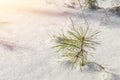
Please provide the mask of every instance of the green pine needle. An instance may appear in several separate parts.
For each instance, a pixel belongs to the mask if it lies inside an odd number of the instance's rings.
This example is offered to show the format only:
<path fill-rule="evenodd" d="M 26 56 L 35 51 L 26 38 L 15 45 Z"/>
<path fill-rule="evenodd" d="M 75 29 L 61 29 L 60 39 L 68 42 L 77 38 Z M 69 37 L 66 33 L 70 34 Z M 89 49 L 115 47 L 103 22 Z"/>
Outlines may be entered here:
<path fill-rule="evenodd" d="M 91 54 L 89 54 L 90 52 L 90 50 L 95 50 L 96 45 L 97 45 L 101 44 L 97 41 L 97 36 L 99 33 L 99 31 L 93 30 L 94 29 L 90 28 L 90 25 L 86 25 L 78 27 L 74 25 L 73 20 L 72 23 L 72 28 L 66 32 L 68 34 L 66 35 L 63 33 L 62 33 L 58 35 L 54 35 L 54 39 L 53 39 L 55 42 L 55 46 L 53 46 L 53 48 L 57 48 L 57 51 L 55 51 L 63 54 L 60 56 L 68 59 L 74 64 L 71 66 L 75 67 L 78 66 L 83 67 L 81 66 L 85 66 L 88 61 L 87 56 Z"/>

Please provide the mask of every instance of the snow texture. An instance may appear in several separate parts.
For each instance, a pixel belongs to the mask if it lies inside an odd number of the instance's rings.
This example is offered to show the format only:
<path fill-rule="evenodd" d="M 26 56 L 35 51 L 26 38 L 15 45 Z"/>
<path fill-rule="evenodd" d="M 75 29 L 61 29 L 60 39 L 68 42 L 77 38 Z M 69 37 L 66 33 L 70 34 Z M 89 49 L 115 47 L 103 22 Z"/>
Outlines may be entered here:
<path fill-rule="evenodd" d="M 115 14 L 108 12 L 108 15 L 106 16 L 104 9 L 94 10 L 95 11 L 89 10 L 84 10 L 85 18 L 85 20 L 81 12 L 81 11 L 78 6 L 73 7 L 75 8 L 70 8 L 65 6 L 66 2 L 68 4 L 71 2 L 68 0 L 14 0 L 0 0 L 0 80 L 120 80 L 120 46 L 120 17 Z M 51 46 L 55 44 L 51 41 L 51 39 L 50 35 L 52 35 L 62 31 L 62 30 L 66 31 L 71 25 L 69 18 L 70 17 L 71 17 L 75 23 L 77 25 L 84 22 L 86 20 L 91 23 L 92 28 L 100 30 L 101 32 L 99 36 L 99 40 L 101 41 L 101 45 L 97 47 L 97 48 L 94 54 L 93 53 L 94 57 L 90 57 L 90 61 L 91 60 L 100 64 L 111 71 L 111 73 L 108 73 L 104 71 L 98 69 L 98 67 L 96 71 L 96 67 L 90 71 L 91 66 L 95 67 L 92 65 L 90 65 L 82 72 L 79 70 L 72 70 L 70 66 L 72 64 L 69 62 L 65 62 L 60 60 L 51 47 Z M 113 2 L 118 1 L 116 0 L 99 0 L 99 3 L 100 7 L 105 8 L 110 8 Z"/>

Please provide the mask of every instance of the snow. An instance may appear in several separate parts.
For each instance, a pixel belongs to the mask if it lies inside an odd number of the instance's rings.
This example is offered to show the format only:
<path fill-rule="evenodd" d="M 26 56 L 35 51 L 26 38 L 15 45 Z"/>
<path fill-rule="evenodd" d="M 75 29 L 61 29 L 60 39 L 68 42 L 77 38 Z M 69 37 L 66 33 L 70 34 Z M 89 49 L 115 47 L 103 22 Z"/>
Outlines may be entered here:
<path fill-rule="evenodd" d="M 67 8 L 63 6 L 62 1 L 65 3 L 70 1 L 66 0 L 58 0 L 60 1 L 54 0 L 50 0 L 48 4 L 44 1 L 38 0 L 0 0 L 0 54 L 0 80 L 111 80 L 109 79 L 101 79 L 102 75 L 104 74 L 108 76 L 110 75 L 111 77 L 111 74 L 107 74 L 103 72 L 95 71 L 83 71 L 83 72 L 76 70 L 71 70 L 70 65 L 70 64 L 59 60 L 51 47 L 53 44 L 49 35 L 59 32 L 62 30 L 67 30 L 71 24 L 68 16 L 72 17 L 72 18 L 76 25 L 84 22 L 83 15 L 82 17 L 80 9 L 73 9 Z M 103 21 L 105 17 L 104 11 L 102 10 L 94 11 L 86 10 L 84 11 L 86 19 L 93 25 L 92 27 L 101 31 L 100 37 L 101 45 L 97 47 L 97 49 L 94 55 L 95 57 L 90 60 L 92 60 L 99 63 L 104 66 L 110 71 L 115 74 L 120 75 L 120 53 L 120 36 L 119 38 L 120 32 L 120 17 L 110 14 L 109 15 L 110 20 L 107 21 L 107 24 L 104 24 Z M 100 1 L 102 7 L 110 7 L 112 0 L 108 0 L 110 1 Z"/>

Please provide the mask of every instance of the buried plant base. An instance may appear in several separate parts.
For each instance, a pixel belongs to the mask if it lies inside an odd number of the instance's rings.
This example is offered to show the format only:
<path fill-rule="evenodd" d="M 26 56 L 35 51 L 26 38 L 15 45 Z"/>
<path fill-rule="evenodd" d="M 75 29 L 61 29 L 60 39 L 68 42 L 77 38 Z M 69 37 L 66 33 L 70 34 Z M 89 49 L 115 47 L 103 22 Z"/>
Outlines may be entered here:
<path fill-rule="evenodd" d="M 120 6 L 115 6 L 117 7 L 113 7 L 108 10 L 110 12 L 113 14 L 117 14 L 115 15 L 120 16 Z"/>

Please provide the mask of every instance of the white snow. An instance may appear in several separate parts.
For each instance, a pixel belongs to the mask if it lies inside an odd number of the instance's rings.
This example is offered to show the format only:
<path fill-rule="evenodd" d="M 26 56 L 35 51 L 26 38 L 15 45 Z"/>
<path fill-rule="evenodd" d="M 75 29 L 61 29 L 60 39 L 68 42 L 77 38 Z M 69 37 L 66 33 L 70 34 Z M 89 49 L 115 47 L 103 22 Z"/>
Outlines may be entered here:
<path fill-rule="evenodd" d="M 50 0 L 49 3 L 46 3 L 45 0 L 0 0 L 0 80 L 102 80 L 101 78 L 104 72 L 96 72 L 92 71 L 88 72 L 87 71 L 83 72 L 74 70 L 71 70 L 70 65 L 69 63 L 61 62 L 58 59 L 55 54 L 53 49 L 50 48 L 53 44 L 49 35 L 59 32 L 63 29 L 63 30 L 67 30 L 71 23 L 70 24 L 69 16 L 71 16 L 74 21 L 76 25 L 84 22 L 83 15 L 82 17 L 80 9 L 73 9 L 67 8 L 63 6 L 62 1 L 65 3 L 65 2 L 69 2 L 69 0 Z M 120 41 L 120 17 L 113 15 L 109 14 L 110 22 L 108 19 L 107 23 L 107 25 L 103 23 L 104 18 L 105 20 L 105 15 L 103 10 L 95 11 L 86 10 L 84 11 L 86 19 L 93 25 L 92 27 L 101 31 L 101 33 L 99 36 L 101 43 L 101 45 L 97 47 L 96 51 L 94 55 L 91 60 L 92 60 L 99 63 L 104 66 L 110 71 L 119 75 L 120 75 Z M 110 7 L 112 0 L 104 1 L 100 1 L 102 7 Z M 109 74 L 104 73 L 105 75 L 109 75 Z M 112 80 L 110 79 L 104 79 L 107 80 Z"/>

